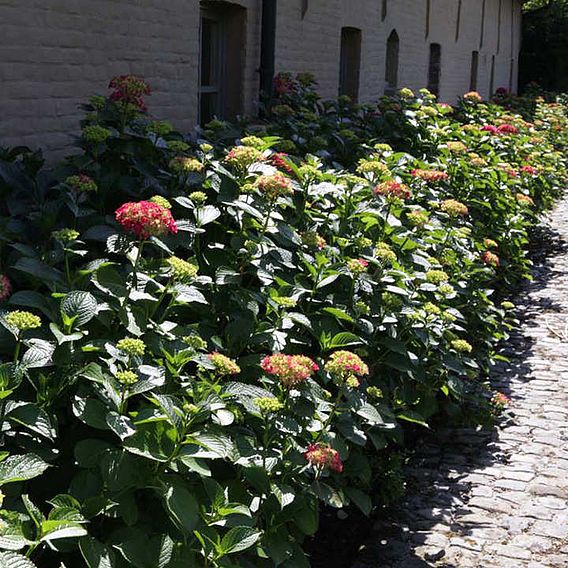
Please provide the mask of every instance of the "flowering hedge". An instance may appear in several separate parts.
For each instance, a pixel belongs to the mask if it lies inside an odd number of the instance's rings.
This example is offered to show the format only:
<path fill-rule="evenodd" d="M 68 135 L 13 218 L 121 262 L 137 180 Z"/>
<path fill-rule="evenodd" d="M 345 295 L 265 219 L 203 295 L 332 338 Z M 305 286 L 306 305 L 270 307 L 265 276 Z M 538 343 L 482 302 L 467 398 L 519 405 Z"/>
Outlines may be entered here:
<path fill-rule="evenodd" d="M 20 149 L 2 151 L 0 178 L 3 192 L 0 363 L 2 444 L 0 480 L 6 494 L 0 520 L 0 557 L 7 566 L 41 566 L 85 564 L 90 567 L 309 567 L 301 543 L 317 531 L 320 502 L 339 508 L 352 504 L 367 514 L 400 493 L 387 469 L 407 432 L 443 421 L 484 421 L 507 402 L 484 382 L 496 348 L 514 322 L 514 306 L 505 299 L 510 287 L 528 274 L 527 246 L 530 229 L 566 184 L 562 134 L 550 125 L 567 127 L 565 106 L 538 104 L 533 124 L 469 92 L 455 109 L 439 103 L 426 91 L 416 96 L 406 89 L 372 107 L 320 101 L 307 78 L 280 77 L 269 121 L 242 131 L 217 121 L 208 127 L 209 142 L 189 143 L 166 122 L 149 120 L 144 111 L 149 88 L 137 77 L 113 79 L 111 96 L 91 98 L 78 143 L 82 151 L 68 158 L 52 175 L 42 170 L 39 156 Z"/>

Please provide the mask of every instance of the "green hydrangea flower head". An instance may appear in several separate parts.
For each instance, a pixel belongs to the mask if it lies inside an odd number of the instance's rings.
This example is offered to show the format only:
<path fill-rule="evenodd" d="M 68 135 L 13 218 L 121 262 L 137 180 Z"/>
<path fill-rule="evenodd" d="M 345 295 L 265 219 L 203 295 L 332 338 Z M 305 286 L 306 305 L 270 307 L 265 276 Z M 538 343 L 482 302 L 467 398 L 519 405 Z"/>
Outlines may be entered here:
<path fill-rule="evenodd" d="M 175 173 L 180 174 L 186 174 L 192 172 L 203 172 L 204 166 L 198 159 L 194 158 L 186 157 L 182 156 L 178 156 L 169 161 L 169 165 L 170 169 Z"/>
<path fill-rule="evenodd" d="M 436 315 L 440 315 L 442 311 L 440 307 L 436 305 L 431 302 L 426 302 L 424 305 L 424 309 L 427 314 Z"/>
<path fill-rule="evenodd" d="M 193 334 L 194 335 L 183 336 L 182 340 L 187 346 L 196 350 L 204 350 L 207 346 L 207 342 L 197 335 Z"/>
<path fill-rule="evenodd" d="M 241 139 L 241 144 L 244 146 L 251 147 L 262 151 L 262 150 L 266 144 L 262 139 L 256 136 L 246 136 Z"/>
<path fill-rule="evenodd" d="M 41 319 L 37 316 L 27 311 L 16 310 L 6 314 L 5 319 L 9 326 L 20 331 L 25 331 L 41 327 Z"/>
<path fill-rule="evenodd" d="M 171 209 L 173 207 L 172 206 L 169 200 L 164 197 L 159 195 L 156 195 L 152 197 L 149 201 L 167 209 Z"/>
<path fill-rule="evenodd" d="M 168 134 L 174 130 L 172 124 L 167 121 L 154 121 L 150 123 L 146 126 L 147 132 L 152 133 L 158 136 L 164 136 Z"/>
<path fill-rule="evenodd" d="M 54 239 L 63 243 L 69 243 L 75 241 L 79 237 L 80 233 L 73 229 L 69 228 L 66 228 L 55 231 L 51 234 Z"/>
<path fill-rule="evenodd" d="M 199 267 L 178 257 L 173 256 L 165 260 L 171 270 L 173 275 L 174 279 L 180 281 L 192 279 L 197 275 Z"/>
<path fill-rule="evenodd" d="M 206 154 L 212 151 L 213 150 L 213 146 L 211 144 L 207 143 L 204 143 L 200 144 L 200 150 L 204 153 Z"/>
<path fill-rule="evenodd" d="M 375 253 L 378 259 L 382 264 L 387 265 L 396 262 L 397 258 L 396 254 L 388 244 L 383 242 L 381 242 L 376 245 Z"/>
<path fill-rule="evenodd" d="M 473 348 L 471 344 L 465 340 L 460 339 L 456 339 L 456 340 L 451 341 L 451 346 L 459 353 L 468 353 L 468 354 L 472 352 Z"/>
<path fill-rule="evenodd" d="M 366 390 L 367 394 L 372 397 L 379 399 L 384 397 L 383 393 L 381 389 L 375 386 L 368 386 Z"/>
<path fill-rule="evenodd" d="M 292 308 L 296 306 L 297 304 L 297 300 L 293 298 L 282 296 L 277 296 L 272 299 L 280 306 L 286 308 Z"/>
<path fill-rule="evenodd" d="M 105 106 L 106 102 L 106 98 L 104 96 L 98 95 L 94 95 L 89 98 L 89 103 L 94 109 L 98 111 L 102 110 Z"/>
<path fill-rule="evenodd" d="M 83 128 L 82 135 L 83 139 L 89 142 L 94 143 L 102 143 L 112 136 L 112 132 L 108 129 L 99 125 L 88 125 Z"/>
<path fill-rule="evenodd" d="M 454 293 L 455 291 L 454 287 L 450 284 L 448 283 L 444 283 L 439 286 L 438 291 L 442 294 L 446 295 L 450 295 Z"/>
<path fill-rule="evenodd" d="M 189 144 L 179 140 L 169 140 L 171 141 L 167 141 L 167 146 L 169 150 L 173 152 L 180 153 L 187 152 L 190 148 Z"/>
<path fill-rule="evenodd" d="M 445 271 L 433 269 L 426 272 L 426 278 L 427 282 L 434 284 L 441 284 L 450 280 L 448 275 Z"/>
<path fill-rule="evenodd" d="M 226 356 L 217 352 L 208 355 L 209 360 L 213 365 L 215 369 L 215 373 L 220 376 L 233 375 L 237 374 L 241 372 L 239 365 L 233 360 Z"/>
<path fill-rule="evenodd" d="M 501 307 L 506 310 L 511 310 L 515 308 L 516 307 L 515 304 L 509 301 L 504 301 L 502 302 L 501 303 Z"/>
<path fill-rule="evenodd" d="M 384 292 L 381 296 L 381 300 L 386 309 L 393 312 L 399 311 L 403 306 L 403 301 L 401 297 L 397 294 L 389 292 Z"/>
<path fill-rule="evenodd" d="M 125 386 L 130 386 L 134 384 L 139 380 L 138 375 L 134 372 L 130 370 L 126 370 L 122 371 L 118 371 L 115 376 L 119 383 L 123 384 Z"/>
<path fill-rule="evenodd" d="M 196 191 L 189 194 L 189 198 L 195 205 L 199 206 L 203 204 L 207 200 L 207 196 L 204 192 L 200 191 Z"/>
<path fill-rule="evenodd" d="M 269 414 L 278 412 L 284 408 L 284 404 L 275 398 L 269 397 L 262 397 L 254 399 L 254 403 L 260 410 L 264 414 Z"/>
<path fill-rule="evenodd" d="M 370 312 L 370 307 L 363 301 L 357 301 L 355 304 L 355 308 L 358 313 L 362 315 L 368 315 Z"/>
<path fill-rule="evenodd" d="M 118 341 L 116 347 L 125 354 L 131 356 L 136 356 L 140 357 L 144 355 L 145 351 L 145 344 L 143 340 L 136 338 L 132 338 L 128 337 L 122 339 Z"/>

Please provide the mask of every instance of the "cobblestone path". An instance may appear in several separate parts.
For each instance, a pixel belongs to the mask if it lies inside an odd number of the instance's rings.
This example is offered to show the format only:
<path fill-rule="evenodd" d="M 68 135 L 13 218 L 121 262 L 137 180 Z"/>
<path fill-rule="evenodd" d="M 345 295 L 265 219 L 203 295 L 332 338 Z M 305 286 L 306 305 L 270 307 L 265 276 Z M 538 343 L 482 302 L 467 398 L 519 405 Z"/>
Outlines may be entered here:
<path fill-rule="evenodd" d="M 553 212 L 545 225 L 544 234 L 534 258 L 534 281 L 524 287 L 517 299 L 521 324 L 503 351 L 512 361 L 495 370 L 492 382 L 495 388 L 507 394 L 513 400 L 510 416 L 497 431 L 453 430 L 438 435 L 436 445 L 426 445 L 410 466 L 409 495 L 397 520 L 386 521 L 376 529 L 380 543 L 369 548 L 358 568 L 422 568 L 431 567 L 462 568 L 545 568 L 568 567 L 568 203 L 564 200 Z"/>

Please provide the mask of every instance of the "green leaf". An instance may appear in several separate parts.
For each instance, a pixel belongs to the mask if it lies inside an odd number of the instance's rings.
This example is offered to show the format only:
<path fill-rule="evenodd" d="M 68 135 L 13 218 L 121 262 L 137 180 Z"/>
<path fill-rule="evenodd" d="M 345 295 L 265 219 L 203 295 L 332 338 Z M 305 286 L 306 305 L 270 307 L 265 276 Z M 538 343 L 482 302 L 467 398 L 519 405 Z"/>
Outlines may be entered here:
<path fill-rule="evenodd" d="M 355 322 L 354 321 L 352 317 L 346 312 L 340 309 L 331 307 L 327 307 L 322 309 L 322 311 L 332 315 L 341 320 L 347 321 L 351 323 Z"/>
<path fill-rule="evenodd" d="M 25 257 L 21 257 L 13 267 L 14 269 L 31 275 L 44 283 L 64 285 L 65 281 L 62 272 L 36 259 Z"/>
<path fill-rule="evenodd" d="M 334 282 L 336 281 L 339 276 L 339 274 L 333 274 L 323 279 L 317 284 L 316 288 L 319 289 L 323 288 L 329 285 Z"/>
<path fill-rule="evenodd" d="M 233 554 L 247 549 L 253 546 L 257 542 L 260 537 L 261 533 L 253 528 L 244 526 L 231 528 L 221 540 L 220 548 L 223 554 Z"/>
<path fill-rule="evenodd" d="M 47 520 L 42 523 L 42 536 L 40 540 L 42 542 L 68 538 L 75 538 L 85 536 L 88 534 L 85 528 L 76 522 L 61 520 Z"/>
<path fill-rule="evenodd" d="M 333 348 L 349 346 L 356 345 L 360 345 L 365 342 L 358 336 L 352 333 L 348 332 L 341 332 L 333 336 L 328 346 L 328 349 L 333 349 Z"/>
<path fill-rule="evenodd" d="M 408 410 L 396 415 L 397 419 L 421 425 L 429 429 L 429 426 L 422 415 L 414 411 Z"/>
<path fill-rule="evenodd" d="M 97 312 L 97 302 L 94 296 L 88 292 L 84 291 L 72 291 L 66 295 L 61 304 L 61 310 L 76 326 L 82 326 L 93 318 Z"/>
<path fill-rule="evenodd" d="M 199 506 L 196 499 L 189 490 L 180 484 L 177 483 L 167 488 L 163 496 L 166 509 L 175 525 L 181 530 L 190 533 L 195 529 L 199 521 Z"/>
<path fill-rule="evenodd" d="M 10 551 L 5 552 L 0 552 L 0 568 L 36 568 L 36 565 L 23 555 Z"/>
<path fill-rule="evenodd" d="M 10 401 L 7 403 L 6 418 L 31 430 L 51 440 L 55 439 L 56 433 L 49 416 L 46 412 L 34 404 L 16 403 Z"/>
<path fill-rule="evenodd" d="M 115 555 L 113 550 L 107 547 L 92 537 L 83 537 L 79 542 L 79 548 L 88 568 L 114 568 L 115 564 Z"/>
<path fill-rule="evenodd" d="M 29 349 L 24 354 L 21 361 L 22 365 L 27 369 L 32 368 L 39 368 L 52 364 L 52 356 L 55 350 L 55 346 L 50 342 L 40 339 L 35 338 L 28 341 Z"/>
<path fill-rule="evenodd" d="M 26 454 L 24 455 L 12 455 L 2 462 L 0 462 L 0 486 L 10 483 L 32 479 L 42 474 L 49 466 L 47 463 L 34 454 Z"/>
<path fill-rule="evenodd" d="M 43 515 L 39 509 L 31 500 L 27 494 L 23 494 L 21 497 L 25 507 L 30 517 L 37 528 L 40 529 L 41 526 L 45 519 Z"/>
<path fill-rule="evenodd" d="M 219 209 L 211 205 L 207 205 L 198 209 L 195 213 L 196 219 L 196 223 L 197 227 L 201 227 L 214 221 L 219 217 L 220 217 L 221 213 Z"/>
<path fill-rule="evenodd" d="M 373 508 L 372 501 L 369 495 L 358 489 L 353 487 L 347 487 L 345 491 L 350 500 L 367 516 L 369 516 Z"/>

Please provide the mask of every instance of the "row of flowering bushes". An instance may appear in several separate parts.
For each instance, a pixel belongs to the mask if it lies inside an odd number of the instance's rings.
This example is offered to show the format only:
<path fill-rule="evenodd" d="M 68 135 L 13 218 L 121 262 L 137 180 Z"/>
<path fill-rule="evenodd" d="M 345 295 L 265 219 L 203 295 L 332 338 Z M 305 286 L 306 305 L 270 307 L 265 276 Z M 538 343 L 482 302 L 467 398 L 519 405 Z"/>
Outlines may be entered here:
<path fill-rule="evenodd" d="M 484 376 L 496 356 L 493 349 L 514 322 L 514 305 L 506 300 L 507 290 L 529 272 L 526 251 L 530 228 L 565 185 L 566 161 L 555 126 L 568 126 L 564 106 L 540 104 L 533 124 L 469 92 L 456 108 L 440 104 L 426 91 L 416 96 L 406 89 L 374 106 L 321 102 L 307 78 L 278 77 L 276 102 L 266 123 L 249 125 L 246 133 L 217 120 L 207 128 L 208 141 L 190 142 L 166 122 L 149 120 L 144 101 L 150 90 L 140 78 L 115 77 L 110 96 L 91 98 L 78 143 L 80 150 L 51 173 L 42 170 L 39 157 L 22 149 L 4 150 L 0 161 L 2 297 L 0 344 L 0 484 L 6 495 L 0 517 L 0 558 L 7 567 L 86 565 L 90 568 L 267 567 L 301 568 L 310 565 L 301 545 L 317 531 L 320 502 L 338 508 L 354 505 L 365 513 L 400 495 L 389 466 L 392 454 L 414 430 L 445 421 L 484 421 L 506 401 L 487 387 Z"/>

